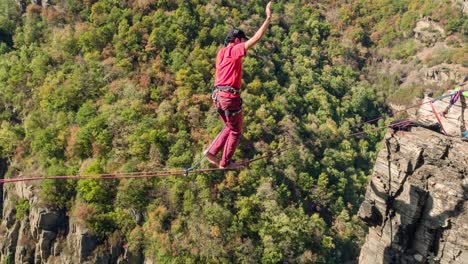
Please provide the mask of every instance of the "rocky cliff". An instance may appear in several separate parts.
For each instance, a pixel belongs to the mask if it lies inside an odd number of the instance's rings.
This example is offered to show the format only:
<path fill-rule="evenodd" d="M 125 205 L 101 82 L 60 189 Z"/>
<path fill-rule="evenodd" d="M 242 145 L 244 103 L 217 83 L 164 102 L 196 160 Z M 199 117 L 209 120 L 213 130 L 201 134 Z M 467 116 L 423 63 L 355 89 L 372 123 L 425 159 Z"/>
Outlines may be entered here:
<path fill-rule="evenodd" d="M 3 193 L 2 211 L 3 215 L 0 224 L 0 263 L 129 263 L 143 263 L 140 252 L 131 252 L 123 246 L 120 240 L 113 244 L 107 243 L 103 244 L 95 235 L 72 217 L 68 216 L 65 212 L 43 207 L 38 199 L 37 189 L 34 184 L 22 182 L 0 186 Z M 0 173 L 3 171 L 0 162 Z"/>
<path fill-rule="evenodd" d="M 5 160 L 4 159 L 0 159 L 0 179 L 3 179 L 7 169 L 7 164 Z M 4 217 L 3 216 L 3 188 L 4 187 L 0 186 L 0 218 Z"/>
<path fill-rule="evenodd" d="M 359 259 L 361 263 L 468 263 L 468 143 L 456 137 L 447 137 L 441 134 L 422 128 L 414 128 L 411 132 L 388 133 L 385 140 L 385 144 L 379 155 L 375 165 L 374 171 L 369 183 L 364 201 L 359 210 L 359 216 L 369 225 L 369 231 Z"/>

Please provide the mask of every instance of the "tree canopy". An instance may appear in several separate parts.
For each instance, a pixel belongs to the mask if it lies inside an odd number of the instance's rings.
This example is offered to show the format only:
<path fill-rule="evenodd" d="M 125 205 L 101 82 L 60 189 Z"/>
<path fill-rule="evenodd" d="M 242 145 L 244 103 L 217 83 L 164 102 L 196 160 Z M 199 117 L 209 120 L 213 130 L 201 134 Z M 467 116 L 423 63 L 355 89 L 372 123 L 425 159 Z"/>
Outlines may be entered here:
<path fill-rule="evenodd" d="M 375 84 L 364 77 L 366 57 L 372 48 L 392 47 L 411 34 L 418 14 L 446 19 L 445 13 L 454 15 L 443 24 L 449 30 L 466 34 L 467 22 L 451 8 L 438 9 L 439 1 L 380 0 L 376 1 L 274 1 L 272 23 L 265 37 L 245 58 L 242 93 L 244 105 L 244 133 L 235 158 L 247 159 L 292 145 L 297 147 L 282 156 L 259 162 L 240 172 L 193 174 L 183 177 L 105 181 L 86 179 L 77 182 L 47 181 L 40 183 L 42 201 L 50 207 L 70 211 L 72 216 L 80 219 L 103 241 L 114 235 L 158 262 L 218 263 L 222 262 L 263 263 L 298 262 L 342 263 L 356 258 L 365 231 L 356 216 L 382 135 L 381 130 L 362 137 L 348 137 L 357 129 L 355 125 L 386 112 L 385 99 L 390 89 Z M 119 171 L 130 172 L 189 167 L 198 158 L 222 127 L 210 99 L 216 53 L 229 29 L 238 26 L 251 36 L 263 21 L 266 1 L 196 0 L 98 0 L 88 1 L 66 0 L 47 6 L 29 4 L 23 15 L 12 0 L 0 2 L 0 157 L 9 160 L 12 177 L 19 171 L 44 175 L 94 174 Z M 390 19 L 395 27 L 386 26 Z M 366 124 L 369 128 L 379 124 Z"/>

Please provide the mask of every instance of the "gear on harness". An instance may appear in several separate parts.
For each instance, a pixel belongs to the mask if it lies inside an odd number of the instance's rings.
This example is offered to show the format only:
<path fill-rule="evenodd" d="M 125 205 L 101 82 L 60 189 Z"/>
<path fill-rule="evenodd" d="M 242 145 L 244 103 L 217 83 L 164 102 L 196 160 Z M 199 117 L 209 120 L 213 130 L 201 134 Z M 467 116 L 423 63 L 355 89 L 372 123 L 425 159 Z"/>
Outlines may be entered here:
<path fill-rule="evenodd" d="M 239 90 L 234 88 L 235 87 L 227 86 L 215 86 L 214 89 L 218 91 L 228 92 L 232 94 L 240 94 L 240 91 Z"/>
<path fill-rule="evenodd" d="M 221 108 L 217 108 L 218 113 L 223 113 L 223 111 L 225 115 L 229 117 L 232 116 L 234 116 L 238 114 L 242 111 L 242 109 L 236 110 L 222 110 Z"/>
<path fill-rule="evenodd" d="M 228 92 L 232 94 L 240 94 L 239 90 L 236 89 L 230 86 L 214 86 L 214 88 L 211 96 L 218 113 L 223 113 L 227 116 L 229 117 L 234 116 L 238 114 L 242 111 L 242 99 L 239 100 L 241 100 L 241 104 L 240 109 L 234 110 L 230 109 L 224 110 L 219 106 L 218 101 L 218 91 Z"/>

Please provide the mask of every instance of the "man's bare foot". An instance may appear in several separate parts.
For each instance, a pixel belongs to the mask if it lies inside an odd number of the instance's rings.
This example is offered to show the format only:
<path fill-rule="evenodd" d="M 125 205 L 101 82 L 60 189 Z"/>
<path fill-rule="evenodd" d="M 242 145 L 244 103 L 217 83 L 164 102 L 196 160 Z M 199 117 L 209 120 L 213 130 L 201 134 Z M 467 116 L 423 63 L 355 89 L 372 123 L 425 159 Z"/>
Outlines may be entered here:
<path fill-rule="evenodd" d="M 224 167 L 220 165 L 219 168 L 224 169 L 241 169 L 243 166 L 244 165 L 240 163 L 236 163 L 232 161 L 230 161 L 230 163 L 226 166 L 224 166 Z"/>
<path fill-rule="evenodd" d="M 216 156 L 208 152 L 206 152 L 205 155 L 206 158 L 209 162 L 213 164 L 217 167 L 219 167 L 219 162 Z"/>

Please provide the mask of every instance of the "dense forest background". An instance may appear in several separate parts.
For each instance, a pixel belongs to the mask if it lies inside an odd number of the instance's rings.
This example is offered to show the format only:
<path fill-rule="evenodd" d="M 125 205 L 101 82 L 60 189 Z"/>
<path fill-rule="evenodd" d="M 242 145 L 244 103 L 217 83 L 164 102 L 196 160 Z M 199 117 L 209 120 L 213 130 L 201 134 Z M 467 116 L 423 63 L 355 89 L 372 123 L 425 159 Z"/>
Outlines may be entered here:
<path fill-rule="evenodd" d="M 392 0 L 342 0 L 306 1 L 273 1 L 271 26 L 263 40 L 244 59 L 243 97 L 244 101 L 244 132 L 235 158 L 247 159 L 290 146 L 297 146 L 281 156 L 255 163 L 250 168 L 237 172 L 193 174 L 184 177 L 120 180 L 43 181 L 38 184 L 41 204 L 64 212 L 98 236 L 104 247 L 120 241 L 158 262 L 216 263 L 223 262 L 261 263 L 298 262 L 342 263 L 356 259 L 365 231 L 356 215 L 384 131 L 375 131 L 359 137 L 349 137 L 352 133 L 382 125 L 386 120 L 358 126 L 362 122 L 388 112 L 386 105 L 390 99 L 397 101 L 414 95 L 398 91 L 398 81 L 390 75 L 377 75 L 372 70 L 372 62 L 390 59 L 406 60 L 420 48 L 411 37 L 417 21 L 426 16 L 440 23 L 449 34 L 465 40 L 468 29 L 468 22 L 454 1 Z M 202 0 L 78 0 L 44 1 L 41 5 L 11 0 L 0 0 L 0 157 L 10 163 L 7 177 L 88 174 L 115 172 L 155 171 L 164 168 L 186 168 L 201 157 L 202 152 L 223 127 L 210 100 L 216 51 L 221 47 L 226 33 L 230 28 L 239 27 L 252 36 L 263 21 L 266 1 Z M 466 50 L 455 45 L 449 52 L 434 55 L 433 60 L 455 62 L 464 56 Z M 19 216 L 29 208 L 28 201 L 18 200 Z M 201 167 L 211 166 L 205 161 Z"/>

